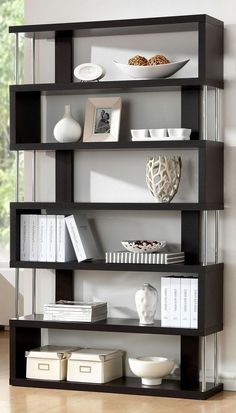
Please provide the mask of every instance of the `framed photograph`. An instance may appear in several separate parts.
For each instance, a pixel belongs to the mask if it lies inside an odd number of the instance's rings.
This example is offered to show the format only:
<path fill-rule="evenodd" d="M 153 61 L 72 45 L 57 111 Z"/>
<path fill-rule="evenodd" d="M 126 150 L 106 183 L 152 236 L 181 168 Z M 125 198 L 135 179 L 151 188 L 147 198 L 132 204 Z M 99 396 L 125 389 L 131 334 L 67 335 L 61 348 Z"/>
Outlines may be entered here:
<path fill-rule="evenodd" d="M 119 137 L 120 120 L 121 108 L 121 97 L 97 97 L 95 98 L 88 98 L 86 106 L 84 131 L 83 138 L 83 142 L 107 142 L 118 141 Z"/>

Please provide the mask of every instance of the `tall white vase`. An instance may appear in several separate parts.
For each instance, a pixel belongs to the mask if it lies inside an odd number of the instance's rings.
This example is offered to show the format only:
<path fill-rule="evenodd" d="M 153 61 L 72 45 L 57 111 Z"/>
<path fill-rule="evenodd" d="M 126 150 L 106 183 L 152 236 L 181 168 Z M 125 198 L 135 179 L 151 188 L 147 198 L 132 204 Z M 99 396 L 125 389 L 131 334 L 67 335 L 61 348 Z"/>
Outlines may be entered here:
<path fill-rule="evenodd" d="M 158 295 L 157 291 L 153 286 L 148 283 L 144 283 L 146 284 L 143 284 L 142 288 L 137 291 L 135 295 L 135 300 L 137 311 L 139 316 L 140 324 L 145 325 L 149 324 L 153 324 L 157 306 L 157 301 Z"/>
<path fill-rule="evenodd" d="M 81 127 L 79 123 L 72 117 L 71 110 L 71 106 L 69 105 L 65 105 L 65 110 L 63 118 L 55 125 L 53 133 L 56 140 L 61 143 L 65 143 L 74 142 L 78 141 L 81 136 Z"/>

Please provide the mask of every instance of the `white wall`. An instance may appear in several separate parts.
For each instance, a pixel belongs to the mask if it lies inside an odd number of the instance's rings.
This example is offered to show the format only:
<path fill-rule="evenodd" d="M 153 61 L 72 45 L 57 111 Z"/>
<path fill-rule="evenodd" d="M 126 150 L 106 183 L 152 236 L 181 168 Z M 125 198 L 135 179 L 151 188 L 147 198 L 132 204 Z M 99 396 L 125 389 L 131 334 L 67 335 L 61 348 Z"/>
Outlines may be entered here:
<path fill-rule="evenodd" d="M 185 0 L 160 2 L 155 0 L 121 0 L 117 1 L 109 0 L 98 1 L 94 0 L 25 0 L 25 23 L 28 24 L 115 19 L 206 13 L 220 19 L 225 22 L 225 86 L 222 102 L 222 109 L 224 116 L 223 135 L 226 146 L 225 151 L 225 193 L 226 209 L 221 215 L 221 249 L 223 253 L 225 264 L 224 303 L 224 331 L 220 336 L 220 375 L 224 379 L 227 388 L 236 390 L 236 359 L 235 355 L 236 341 L 236 323 L 235 319 L 236 307 L 235 293 L 236 289 L 235 271 L 236 267 L 235 241 L 236 227 L 236 193 L 235 189 L 236 159 L 235 137 L 236 129 L 235 105 L 236 93 L 236 68 L 235 64 L 236 50 L 236 3 L 232 0 L 206 0 L 190 1 Z M 129 301 L 127 292 L 131 295 L 140 284 L 146 279 L 147 275 L 127 273 L 128 274 L 114 273 L 98 274 L 82 272 L 75 277 L 76 298 L 98 296 L 110 297 L 112 312 L 118 303 L 127 306 L 130 312 L 135 309 Z M 78 344 L 98 343 L 102 345 L 116 345 L 126 348 L 131 354 L 135 342 L 135 354 L 153 352 L 178 358 L 179 346 L 179 339 L 174 337 L 168 338 L 164 336 L 150 337 L 146 336 L 118 335 L 91 333 L 68 334 L 67 339 Z M 39 181 L 38 200 L 53 200 L 53 170 L 54 162 L 53 153 L 38 155 Z M 54 284 L 53 273 L 40 271 L 38 278 L 39 295 L 38 300 L 38 308 L 42 309 L 42 304 L 53 298 Z M 50 64 L 53 52 L 52 45 L 48 42 L 41 45 L 38 54 L 47 56 L 46 64 L 41 65 L 37 77 L 37 81 L 53 81 L 53 70 Z M 86 164 L 86 155 L 76 154 L 76 171 L 80 171 L 81 164 Z M 153 284 L 158 286 L 159 278 L 156 274 L 149 274 L 148 280 Z M 179 220 L 177 214 L 173 218 L 173 232 L 177 233 Z M 50 338 L 54 341 L 65 342 L 59 331 Z M 101 162 L 96 160 L 94 155 L 94 170 L 96 171 Z M 122 169 L 131 170 L 125 159 L 122 165 Z M 82 184 L 76 173 L 75 180 L 75 186 Z M 207 367 L 211 376 L 211 359 Z M 137 183 L 131 180 L 132 191 Z M 27 197 L 30 198 L 30 191 L 27 187 Z M 46 180 L 41 180 L 43 170 Z M 46 282 L 48 287 L 46 293 L 44 286 Z M 116 218 L 122 221 L 122 214 Z M 178 235 L 173 241 L 178 243 Z M 121 295 L 124 286 L 125 296 Z M 31 160 L 28 153 L 26 161 Z M 104 176 L 110 172 L 103 171 Z M 119 298 L 123 296 L 123 303 Z M 49 193 L 49 198 L 45 197 Z"/>

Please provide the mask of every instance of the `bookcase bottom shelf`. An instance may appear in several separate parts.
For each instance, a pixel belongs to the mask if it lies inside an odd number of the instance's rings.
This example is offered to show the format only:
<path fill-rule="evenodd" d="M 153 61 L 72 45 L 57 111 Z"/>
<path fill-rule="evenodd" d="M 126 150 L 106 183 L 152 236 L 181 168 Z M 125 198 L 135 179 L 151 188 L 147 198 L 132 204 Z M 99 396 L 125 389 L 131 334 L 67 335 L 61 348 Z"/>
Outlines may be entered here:
<path fill-rule="evenodd" d="M 166 397 L 180 398 L 205 400 L 211 397 L 217 393 L 223 390 L 223 384 L 214 385 L 214 383 L 207 383 L 206 387 L 206 391 L 202 392 L 199 386 L 193 389 L 182 389 L 179 381 L 164 380 L 160 386 L 150 386 L 150 387 L 142 385 L 139 378 L 123 377 L 104 384 L 82 383 L 76 383 L 64 381 L 52 381 L 36 380 L 21 378 L 10 379 L 10 384 L 14 386 L 45 388 L 55 389 L 74 390 L 80 391 L 101 392 L 126 394 L 145 395 L 149 396 Z"/>

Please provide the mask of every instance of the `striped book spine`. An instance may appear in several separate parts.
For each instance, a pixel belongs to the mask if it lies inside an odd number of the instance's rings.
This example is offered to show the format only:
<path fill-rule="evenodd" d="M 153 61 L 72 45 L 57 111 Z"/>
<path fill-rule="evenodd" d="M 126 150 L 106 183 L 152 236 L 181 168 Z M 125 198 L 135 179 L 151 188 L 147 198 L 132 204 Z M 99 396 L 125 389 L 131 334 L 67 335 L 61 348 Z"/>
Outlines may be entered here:
<path fill-rule="evenodd" d="M 184 252 L 168 253 L 136 253 L 121 251 L 115 252 L 106 252 L 105 259 L 106 263 L 137 264 L 167 264 L 184 263 Z"/>

